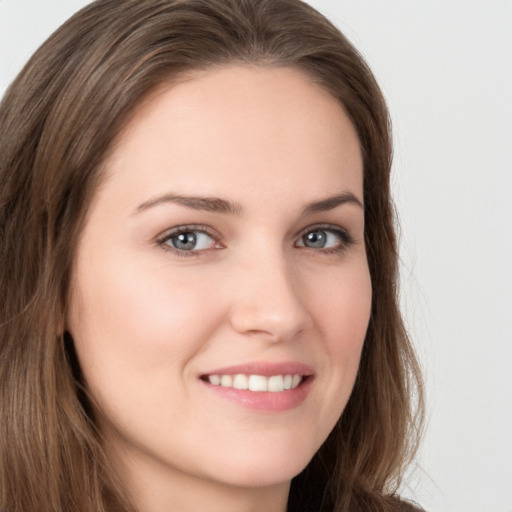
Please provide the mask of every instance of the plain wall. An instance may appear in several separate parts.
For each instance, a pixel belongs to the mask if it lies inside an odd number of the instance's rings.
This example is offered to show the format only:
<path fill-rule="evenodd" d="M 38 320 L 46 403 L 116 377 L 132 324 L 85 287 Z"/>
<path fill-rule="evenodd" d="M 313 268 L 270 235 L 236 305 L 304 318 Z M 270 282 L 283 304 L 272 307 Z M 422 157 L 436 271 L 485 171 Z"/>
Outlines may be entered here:
<path fill-rule="evenodd" d="M 432 0 L 426 3 L 408 0 L 311 0 L 311 4 L 331 18 L 363 53 L 373 69 L 388 100 L 394 124 L 395 140 L 394 192 L 401 219 L 402 303 L 409 328 L 417 348 L 426 374 L 429 422 L 417 465 L 405 485 L 406 494 L 418 500 L 430 512 L 512 512 L 512 228 L 512 0 Z M 88 2 L 76 0 L 0 0 L 0 95 L 38 45 L 71 14 Z"/>

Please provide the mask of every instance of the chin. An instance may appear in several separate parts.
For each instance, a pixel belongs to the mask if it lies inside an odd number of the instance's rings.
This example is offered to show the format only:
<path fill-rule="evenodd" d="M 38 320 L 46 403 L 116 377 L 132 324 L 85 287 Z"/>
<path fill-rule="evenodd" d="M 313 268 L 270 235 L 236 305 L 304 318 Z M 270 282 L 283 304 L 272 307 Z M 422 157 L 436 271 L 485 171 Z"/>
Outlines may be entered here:
<path fill-rule="evenodd" d="M 276 450 L 272 456 L 261 457 L 261 453 L 250 456 L 244 453 L 245 459 L 241 460 L 240 456 L 236 457 L 229 461 L 219 462 L 217 467 L 225 466 L 217 474 L 217 478 L 221 477 L 226 484 L 238 487 L 270 487 L 278 485 L 287 484 L 296 476 L 306 468 L 315 453 L 300 454 L 298 449 L 293 453 L 286 454 Z"/>

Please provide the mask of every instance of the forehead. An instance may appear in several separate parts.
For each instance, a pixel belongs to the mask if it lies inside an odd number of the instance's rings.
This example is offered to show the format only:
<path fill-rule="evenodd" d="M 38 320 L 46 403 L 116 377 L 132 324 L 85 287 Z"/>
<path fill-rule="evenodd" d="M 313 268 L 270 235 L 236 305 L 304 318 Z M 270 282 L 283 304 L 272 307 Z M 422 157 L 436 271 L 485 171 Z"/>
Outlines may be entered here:
<path fill-rule="evenodd" d="M 129 188 L 131 194 L 148 197 L 166 188 L 184 193 L 204 193 L 223 196 L 227 187 L 236 194 L 237 187 L 241 190 L 257 190 L 262 182 L 271 183 L 274 190 L 288 190 L 298 182 L 307 183 L 310 195 L 327 195 L 338 180 L 360 195 L 362 188 L 362 161 L 358 138 L 354 127 L 339 102 L 302 71 L 292 68 L 234 65 L 192 73 L 175 83 L 162 85 L 139 106 L 123 131 L 106 165 L 108 180 Z"/>

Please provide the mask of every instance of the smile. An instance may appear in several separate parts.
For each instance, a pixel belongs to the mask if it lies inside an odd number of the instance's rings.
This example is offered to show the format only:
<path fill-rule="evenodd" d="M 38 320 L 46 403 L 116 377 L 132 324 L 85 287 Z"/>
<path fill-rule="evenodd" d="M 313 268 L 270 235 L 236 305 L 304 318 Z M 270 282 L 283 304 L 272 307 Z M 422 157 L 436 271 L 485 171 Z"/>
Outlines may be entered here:
<path fill-rule="evenodd" d="M 262 412 L 271 413 L 277 413 L 296 408 L 305 401 L 313 385 L 316 373 L 312 367 L 298 362 L 253 362 L 215 369 L 207 373 L 200 375 L 200 380 L 208 391 L 222 400 L 226 400 L 236 405 Z"/>
<path fill-rule="evenodd" d="M 281 392 L 294 389 L 300 385 L 306 376 L 298 374 L 290 374 L 267 376 L 251 374 L 252 375 L 240 374 L 233 375 L 210 375 L 205 377 L 206 381 L 215 386 L 219 386 L 227 388 L 232 388 L 240 390 L 249 390 L 255 392 Z"/>

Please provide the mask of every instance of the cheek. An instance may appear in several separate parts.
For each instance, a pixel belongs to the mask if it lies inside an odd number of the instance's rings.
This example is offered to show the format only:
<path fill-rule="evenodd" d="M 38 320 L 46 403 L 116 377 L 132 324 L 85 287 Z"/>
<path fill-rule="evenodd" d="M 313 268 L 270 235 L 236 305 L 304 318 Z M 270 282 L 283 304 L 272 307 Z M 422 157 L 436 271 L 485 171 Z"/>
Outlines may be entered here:
<path fill-rule="evenodd" d="M 147 272 L 142 272 L 130 264 L 124 264 L 120 257 L 111 262 L 106 257 L 105 260 L 78 267 L 76 289 L 72 298 L 68 327 L 75 341 L 76 349 L 86 377 L 90 383 L 103 372 L 110 375 L 117 372 L 117 381 L 129 386 L 137 376 L 146 377 L 160 370 L 168 376 L 170 368 L 182 365 L 200 349 L 205 340 L 206 324 L 212 325 L 217 318 L 211 310 L 213 305 L 207 285 L 181 271 L 169 276 L 169 268 L 152 268 Z M 87 270 L 94 267 L 94 273 Z"/>
<path fill-rule="evenodd" d="M 322 345 L 322 355 L 319 371 L 319 385 L 321 392 L 317 407 L 315 428 L 318 446 L 322 444 L 340 417 L 351 395 L 359 368 L 361 353 L 365 338 L 371 311 L 372 291 L 370 276 L 365 260 L 361 260 L 353 264 L 335 269 L 328 275 L 310 282 L 308 293 L 311 298 L 311 311 L 318 329 Z"/>
<path fill-rule="evenodd" d="M 347 268 L 333 275 L 323 283 L 323 288 L 317 286 L 314 303 L 315 314 L 328 350 L 334 356 L 338 355 L 348 357 L 353 354 L 358 357 L 365 337 L 370 317 L 372 298 L 372 290 L 369 272 L 366 264 L 361 263 L 356 266 Z"/>
<path fill-rule="evenodd" d="M 327 393 L 337 404 L 334 408 L 340 415 L 351 393 L 359 367 L 361 353 L 365 339 L 370 316 L 372 300 L 372 290 L 370 277 L 366 262 L 362 262 L 354 266 L 347 267 L 333 275 L 324 282 L 323 291 L 317 287 L 314 303 L 314 315 L 323 340 L 325 353 L 325 366 L 332 377 Z"/>

